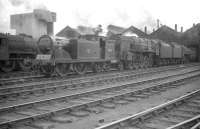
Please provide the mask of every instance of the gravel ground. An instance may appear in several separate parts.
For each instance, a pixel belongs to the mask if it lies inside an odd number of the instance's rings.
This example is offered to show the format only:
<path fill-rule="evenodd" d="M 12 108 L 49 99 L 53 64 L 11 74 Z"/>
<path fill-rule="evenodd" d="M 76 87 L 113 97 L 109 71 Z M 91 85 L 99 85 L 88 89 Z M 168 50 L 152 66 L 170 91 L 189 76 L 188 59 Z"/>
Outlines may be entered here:
<path fill-rule="evenodd" d="M 97 114 L 90 114 L 90 115 L 83 118 L 74 118 L 72 123 L 61 123 L 63 124 L 58 123 L 54 123 L 54 125 L 55 129 L 94 129 L 94 128 L 119 119 L 125 117 L 129 116 L 153 107 L 161 104 L 171 100 L 179 97 L 187 93 L 191 92 L 200 88 L 200 78 L 199 78 L 189 84 L 184 85 L 174 89 L 170 89 L 167 91 L 160 93 L 162 94 L 157 94 L 148 98 L 139 100 L 140 101 L 133 102 L 126 105 L 119 105 L 114 109 L 107 109 L 102 112 L 103 113 Z"/>

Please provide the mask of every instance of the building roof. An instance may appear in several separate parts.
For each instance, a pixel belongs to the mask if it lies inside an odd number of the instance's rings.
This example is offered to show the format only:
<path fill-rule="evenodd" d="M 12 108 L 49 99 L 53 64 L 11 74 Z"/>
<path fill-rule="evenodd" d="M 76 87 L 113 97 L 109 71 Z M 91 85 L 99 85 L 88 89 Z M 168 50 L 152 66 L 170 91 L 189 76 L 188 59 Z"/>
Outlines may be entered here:
<path fill-rule="evenodd" d="M 148 37 L 148 34 L 147 34 L 139 29 L 133 26 L 130 26 L 130 27 L 126 29 L 123 33 L 130 31 L 131 32 L 136 34 L 137 35 L 139 36 L 137 37 L 143 37 L 144 38 Z"/>
<path fill-rule="evenodd" d="M 66 27 L 56 34 L 56 36 L 63 37 L 65 37 L 69 39 L 72 38 L 76 38 L 80 36 L 92 35 L 96 35 L 96 31 L 95 28 L 83 26 L 78 26 L 77 29 L 72 28 L 68 26 L 66 26 Z"/>
<path fill-rule="evenodd" d="M 184 32 L 181 39 L 184 44 L 188 45 L 192 44 L 190 45 L 199 44 L 200 44 L 200 23 L 199 23 L 194 26 L 190 28 Z"/>
<path fill-rule="evenodd" d="M 149 37 L 151 38 L 158 39 L 169 42 L 179 42 L 180 44 L 180 40 L 182 33 L 178 32 L 171 28 L 165 25 L 163 25 L 163 26 L 159 28 L 155 31 L 150 34 Z"/>
<path fill-rule="evenodd" d="M 76 31 L 77 30 L 70 27 L 71 26 L 66 26 L 66 27 L 56 34 L 56 36 L 63 37 L 65 37 L 69 39 L 78 37 L 81 35 Z"/>
<path fill-rule="evenodd" d="M 120 34 L 121 35 L 125 35 L 125 37 L 127 33 L 131 34 L 132 32 L 133 35 L 137 35 L 139 37 L 147 37 L 148 35 L 144 33 L 144 32 L 137 28 L 133 26 L 131 26 L 127 28 L 125 28 L 113 25 L 110 25 L 106 28 L 108 29 L 108 36 L 113 34 L 116 35 Z"/>
<path fill-rule="evenodd" d="M 121 27 L 113 25 L 108 25 L 108 28 L 107 26 L 108 33 L 116 34 L 120 34 L 124 32 L 126 29 L 126 28 Z"/>

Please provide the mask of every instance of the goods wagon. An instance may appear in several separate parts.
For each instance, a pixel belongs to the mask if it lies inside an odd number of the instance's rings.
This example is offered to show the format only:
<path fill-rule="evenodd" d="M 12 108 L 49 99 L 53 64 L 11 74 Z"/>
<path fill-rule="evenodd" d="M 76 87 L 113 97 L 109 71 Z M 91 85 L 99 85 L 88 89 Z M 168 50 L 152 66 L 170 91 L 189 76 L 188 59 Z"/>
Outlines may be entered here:
<path fill-rule="evenodd" d="M 188 62 L 190 62 L 195 61 L 196 55 L 195 51 L 194 51 L 191 49 L 184 46 L 182 46 L 182 53 L 183 61 L 187 63 Z"/>
<path fill-rule="evenodd" d="M 161 59 L 168 58 L 169 59 L 173 57 L 173 51 L 172 46 L 164 42 L 160 42 L 160 47 L 159 45 L 160 49 L 159 47 L 160 54 L 159 55 Z"/>
<path fill-rule="evenodd" d="M 175 43 L 172 43 L 173 49 L 173 58 L 182 58 L 182 46 Z"/>
<path fill-rule="evenodd" d="M 169 64 L 171 59 L 173 56 L 173 49 L 171 45 L 164 42 L 160 40 L 154 40 L 154 45 L 156 54 L 154 60 L 154 64 L 159 65 L 165 65 Z"/>

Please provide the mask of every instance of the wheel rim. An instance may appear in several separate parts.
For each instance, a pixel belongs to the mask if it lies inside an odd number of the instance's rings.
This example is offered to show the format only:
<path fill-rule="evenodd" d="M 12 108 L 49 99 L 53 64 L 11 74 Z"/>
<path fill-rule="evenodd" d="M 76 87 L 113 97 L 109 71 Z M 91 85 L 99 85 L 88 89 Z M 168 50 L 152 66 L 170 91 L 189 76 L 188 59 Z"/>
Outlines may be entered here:
<path fill-rule="evenodd" d="M 120 71 L 124 70 L 123 64 L 121 63 L 120 62 L 118 66 Z"/>
<path fill-rule="evenodd" d="M 104 62 L 103 67 L 104 71 L 109 71 L 110 69 L 110 65 L 105 63 Z"/>
<path fill-rule="evenodd" d="M 138 68 L 139 70 L 139 67 L 137 63 L 135 66 L 136 71 Z"/>
<path fill-rule="evenodd" d="M 75 72 L 79 74 L 84 74 L 86 72 L 86 68 L 85 64 L 75 64 L 74 67 Z"/>
<path fill-rule="evenodd" d="M 6 61 L 2 63 L 1 66 L 1 70 L 4 72 L 10 72 L 14 70 L 16 65 L 15 61 Z"/>
<path fill-rule="evenodd" d="M 128 64 L 128 69 L 133 70 L 134 68 L 133 69 L 133 64 L 131 63 Z"/>
<path fill-rule="evenodd" d="M 56 71 L 58 75 L 62 76 L 66 75 L 69 71 L 69 65 L 67 64 L 57 64 L 56 67 Z"/>
<path fill-rule="evenodd" d="M 20 68 L 24 71 L 29 71 L 32 67 L 33 63 L 32 63 L 31 59 L 24 59 L 24 60 L 19 62 Z"/>
<path fill-rule="evenodd" d="M 48 76 L 53 74 L 54 70 L 54 67 L 50 65 L 43 65 L 45 66 L 41 66 L 40 69 L 42 73 L 48 75 Z"/>
<path fill-rule="evenodd" d="M 100 73 L 100 68 L 99 64 L 95 63 L 97 64 L 94 64 L 94 72 L 98 73 L 99 71 Z"/>

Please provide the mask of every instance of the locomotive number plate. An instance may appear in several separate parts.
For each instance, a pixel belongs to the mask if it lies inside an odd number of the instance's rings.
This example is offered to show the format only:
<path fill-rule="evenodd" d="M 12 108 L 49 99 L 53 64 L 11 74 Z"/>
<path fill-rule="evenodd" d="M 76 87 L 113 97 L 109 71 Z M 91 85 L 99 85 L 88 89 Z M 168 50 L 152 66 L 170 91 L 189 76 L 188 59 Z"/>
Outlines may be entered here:
<path fill-rule="evenodd" d="M 51 59 L 51 55 L 46 55 L 38 54 L 36 58 L 38 60 L 50 60 Z"/>

